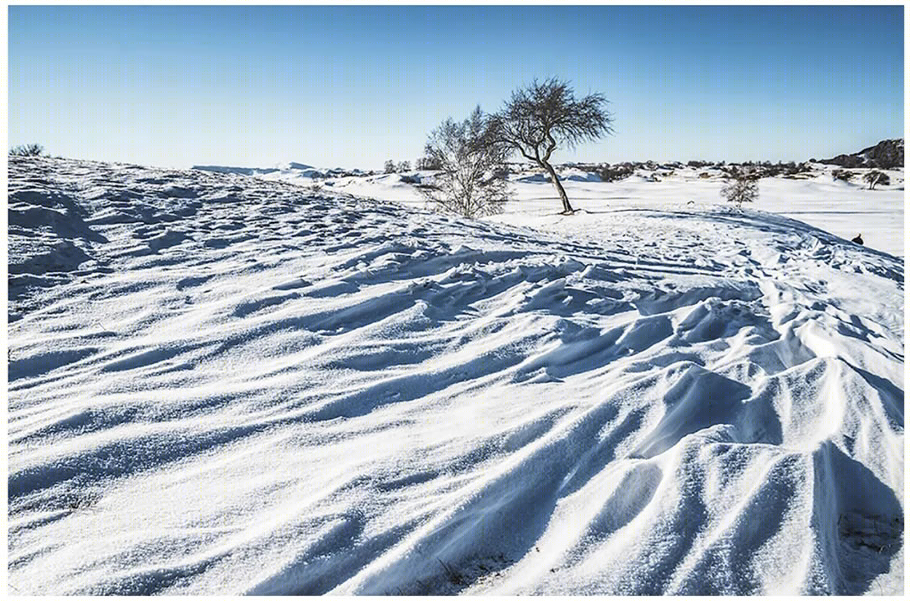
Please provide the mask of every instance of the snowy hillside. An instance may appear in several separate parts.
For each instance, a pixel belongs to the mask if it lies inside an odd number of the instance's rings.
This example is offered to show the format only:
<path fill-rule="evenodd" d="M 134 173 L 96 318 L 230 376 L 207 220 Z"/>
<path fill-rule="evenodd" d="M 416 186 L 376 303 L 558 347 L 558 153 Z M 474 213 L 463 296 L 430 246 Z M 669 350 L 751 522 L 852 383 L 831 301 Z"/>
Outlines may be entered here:
<path fill-rule="evenodd" d="M 904 416 L 903 261 L 781 215 L 687 202 L 690 188 L 666 185 L 648 203 L 596 197 L 595 182 L 574 181 L 579 215 L 558 218 L 549 183 L 527 181 L 498 224 L 443 217 L 404 205 L 349 196 L 360 184 L 399 189 L 401 185 L 350 177 L 316 191 L 284 182 L 195 170 L 171 171 L 58 159 L 9 157 L 9 239 L 8 580 L 12 594 L 820 594 L 903 593 Z"/>
<path fill-rule="evenodd" d="M 762 178 L 759 183 L 760 197 L 752 208 L 794 218 L 848 240 L 861 233 L 867 246 L 897 256 L 904 256 L 903 212 L 904 208 L 904 173 L 897 170 L 886 171 L 892 184 L 869 191 L 860 176 L 869 170 L 859 170 L 854 182 L 835 181 L 830 174 L 837 167 L 817 166 L 818 170 L 801 178 Z M 720 191 L 724 184 L 724 174 L 719 170 L 683 168 L 666 175 L 651 171 L 644 171 L 620 181 L 605 183 L 596 180 L 596 175 L 573 169 L 562 170 L 563 183 L 575 208 L 604 215 L 623 209 L 653 208 L 660 210 L 671 208 L 688 212 L 724 203 Z M 506 208 L 507 216 L 497 220 L 515 223 L 534 223 L 536 227 L 548 227 L 555 221 L 571 225 L 574 221 L 554 218 L 554 202 L 558 207 L 556 192 L 540 173 L 514 174 L 510 179 L 518 197 Z M 376 176 L 335 178 L 322 181 L 323 186 L 341 191 L 402 202 L 417 207 L 423 206 L 424 201 L 417 188 L 402 181 L 402 173 Z M 276 174 L 274 178 L 295 181 L 290 175 Z M 430 172 L 408 174 L 430 178 Z"/>
<path fill-rule="evenodd" d="M 839 166 L 812 164 L 812 171 L 793 177 L 764 177 L 759 181 L 760 197 L 752 208 L 792 217 L 848 240 L 861 233 L 867 246 L 897 256 L 904 256 L 904 172 L 900 170 L 884 170 L 891 182 L 870 191 L 861 178 L 871 169 L 857 168 L 852 170 L 855 176 L 851 182 L 838 181 L 831 175 Z M 615 182 L 601 182 L 597 174 L 576 168 L 562 168 L 560 176 L 574 207 L 596 212 L 613 211 L 623 208 L 678 208 L 688 211 L 695 205 L 702 208 L 724 203 L 720 194 L 726 175 L 717 168 L 659 168 L 640 169 L 635 174 Z M 199 167 L 195 168 L 312 186 L 422 207 L 426 202 L 412 181 L 432 180 L 434 173 L 426 171 L 372 175 L 335 169 L 318 169 L 290 162 L 298 168 L 251 169 L 227 167 Z M 518 197 L 506 210 L 516 218 L 506 218 L 508 222 L 522 223 L 529 214 L 547 216 L 534 225 L 545 227 L 551 222 L 556 193 L 543 174 L 527 165 L 512 164 L 512 168 L 520 170 L 509 177 Z"/>
<path fill-rule="evenodd" d="M 227 166 L 206 166 L 198 165 L 193 167 L 194 170 L 226 174 L 257 177 L 269 180 L 289 181 L 303 184 L 311 182 L 316 179 L 331 177 L 343 174 L 363 174 L 360 170 L 355 169 L 349 171 L 341 169 L 331 169 L 321 170 L 305 164 L 294 162 L 289 162 L 266 168 L 233 167 Z"/>

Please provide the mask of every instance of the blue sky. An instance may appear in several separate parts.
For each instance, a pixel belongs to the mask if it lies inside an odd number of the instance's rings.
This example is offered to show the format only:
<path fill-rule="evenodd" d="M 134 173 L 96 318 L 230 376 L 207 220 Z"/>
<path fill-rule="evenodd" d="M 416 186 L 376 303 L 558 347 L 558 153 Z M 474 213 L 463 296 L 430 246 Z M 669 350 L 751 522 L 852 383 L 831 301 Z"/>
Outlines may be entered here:
<path fill-rule="evenodd" d="M 205 164 L 263 166 L 291 160 L 322 166 L 378 168 L 386 158 L 412 161 L 421 155 L 427 133 L 447 117 L 464 118 L 477 103 L 487 112 L 499 109 L 513 89 L 534 79 L 554 76 L 571 81 L 579 94 L 603 92 L 615 118 L 615 135 L 555 156 L 556 160 L 803 160 L 856 151 L 883 138 L 903 137 L 903 6 L 643 7 L 595 6 L 573 7 L 317 7 L 130 7 L 10 6 L 9 11 L 9 144 L 40 142 L 54 155 L 175 167 Z"/>

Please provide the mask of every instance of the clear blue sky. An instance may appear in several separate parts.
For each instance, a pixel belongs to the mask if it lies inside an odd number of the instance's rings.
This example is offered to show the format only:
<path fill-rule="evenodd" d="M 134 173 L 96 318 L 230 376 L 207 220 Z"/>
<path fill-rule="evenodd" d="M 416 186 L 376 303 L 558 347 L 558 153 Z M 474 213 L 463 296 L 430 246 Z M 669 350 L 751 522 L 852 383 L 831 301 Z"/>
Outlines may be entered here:
<path fill-rule="evenodd" d="M 9 11 L 9 144 L 41 142 L 53 155 L 178 167 L 200 164 L 263 166 L 291 160 L 322 166 L 378 168 L 386 158 L 412 161 L 421 155 L 427 133 L 446 117 L 464 118 L 477 103 L 486 111 L 497 110 L 513 89 L 537 77 L 555 76 L 572 81 L 578 93 L 604 92 L 615 118 L 615 135 L 554 157 L 558 160 L 802 160 L 856 151 L 883 138 L 903 137 L 903 7 L 744 7 L 543 7 L 212 7 L 68 7 L 10 6 Z"/>

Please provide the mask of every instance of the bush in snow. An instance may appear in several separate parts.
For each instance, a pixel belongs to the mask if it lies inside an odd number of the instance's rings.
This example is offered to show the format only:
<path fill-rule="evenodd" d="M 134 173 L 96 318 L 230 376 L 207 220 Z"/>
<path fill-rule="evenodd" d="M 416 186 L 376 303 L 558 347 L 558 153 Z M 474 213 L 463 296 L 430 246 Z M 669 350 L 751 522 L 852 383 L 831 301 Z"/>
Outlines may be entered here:
<path fill-rule="evenodd" d="M 384 173 L 388 174 L 397 172 L 396 171 L 396 166 L 393 160 L 390 159 L 385 162 L 384 167 Z"/>
<path fill-rule="evenodd" d="M 730 178 L 721 190 L 721 194 L 727 201 L 735 203 L 740 210 L 743 202 L 754 202 L 758 197 L 758 190 L 757 179 L 755 175 L 749 171 L 739 170 L 734 170 L 731 174 Z"/>
<path fill-rule="evenodd" d="M 16 146 L 10 149 L 9 154 L 15 156 L 44 156 L 44 149 L 40 144 L 32 143 L 33 144 L 28 144 Z"/>
<path fill-rule="evenodd" d="M 403 161 L 399 163 L 397 167 L 397 171 L 400 173 L 406 172 L 411 170 L 410 162 L 408 161 Z"/>
<path fill-rule="evenodd" d="M 832 173 L 833 180 L 837 181 L 841 181 L 848 182 L 855 176 L 855 173 L 851 171 L 842 169 L 835 169 Z"/>
<path fill-rule="evenodd" d="M 420 192 L 439 210 L 471 218 L 500 213 L 504 204 L 509 198 L 507 181 L 496 175 L 502 168 L 509 151 L 503 144 L 490 143 L 486 135 L 487 121 L 478 106 L 465 121 L 458 123 L 449 118 L 430 134 L 425 150 L 425 156 L 440 166 L 440 173 L 432 184 L 420 187 Z"/>
<path fill-rule="evenodd" d="M 596 172 L 603 182 L 610 182 L 620 180 L 630 176 L 634 173 L 634 166 L 627 163 L 613 165 L 605 164 L 601 167 Z"/>
<path fill-rule="evenodd" d="M 441 165 L 430 157 L 420 157 L 416 162 L 416 168 L 419 170 L 426 170 L 435 171 L 441 169 Z"/>
<path fill-rule="evenodd" d="M 890 184 L 890 178 L 884 173 L 877 170 L 872 170 L 863 177 L 864 181 L 869 184 L 869 189 L 874 191 L 874 187 L 879 184 L 886 185 Z"/>
<path fill-rule="evenodd" d="M 506 165 L 501 165 L 496 167 L 493 171 L 493 176 L 498 179 L 507 180 L 511 172 L 510 168 Z"/>

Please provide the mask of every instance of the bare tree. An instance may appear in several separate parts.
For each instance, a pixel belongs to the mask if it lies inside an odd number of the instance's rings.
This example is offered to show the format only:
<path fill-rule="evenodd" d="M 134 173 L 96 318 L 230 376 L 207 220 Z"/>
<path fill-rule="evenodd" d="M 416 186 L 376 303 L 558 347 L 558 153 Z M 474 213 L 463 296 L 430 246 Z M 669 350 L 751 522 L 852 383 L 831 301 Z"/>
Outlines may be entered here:
<path fill-rule="evenodd" d="M 384 167 L 384 173 L 388 174 L 393 173 L 395 173 L 396 169 L 396 166 L 393 160 L 390 159 L 385 162 Z"/>
<path fill-rule="evenodd" d="M 556 188 L 562 201 L 564 214 L 574 213 L 566 193 L 550 161 L 553 151 L 562 145 L 572 148 L 585 141 L 592 141 L 612 132 L 612 117 L 605 108 L 607 102 L 603 95 L 598 93 L 576 100 L 573 90 L 568 83 L 554 78 L 550 78 L 540 83 L 535 79 L 530 85 L 515 91 L 500 112 L 491 117 L 489 135 L 493 142 L 504 144 L 545 170 Z"/>
<path fill-rule="evenodd" d="M 398 173 L 406 172 L 411 170 L 410 162 L 408 161 L 403 161 L 398 164 L 397 169 Z"/>
<path fill-rule="evenodd" d="M 869 190 L 873 190 L 877 184 L 889 185 L 891 179 L 884 173 L 877 170 L 872 170 L 862 177 L 864 181 L 869 184 Z"/>
<path fill-rule="evenodd" d="M 436 176 L 433 184 L 419 188 L 423 194 L 437 209 L 471 218 L 499 213 L 509 198 L 508 182 L 499 175 L 510 149 L 502 144 L 491 143 L 487 135 L 487 120 L 478 106 L 465 121 L 458 123 L 449 118 L 430 134 L 425 150 L 425 158 L 438 166 L 441 172 Z"/>
<path fill-rule="evenodd" d="M 735 203 L 740 210 L 744 202 L 754 202 L 759 196 L 757 181 L 757 176 L 753 173 L 743 170 L 738 170 L 734 169 L 730 174 L 730 178 L 721 190 L 721 194 L 727 201 Z"/>

